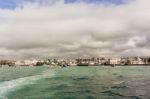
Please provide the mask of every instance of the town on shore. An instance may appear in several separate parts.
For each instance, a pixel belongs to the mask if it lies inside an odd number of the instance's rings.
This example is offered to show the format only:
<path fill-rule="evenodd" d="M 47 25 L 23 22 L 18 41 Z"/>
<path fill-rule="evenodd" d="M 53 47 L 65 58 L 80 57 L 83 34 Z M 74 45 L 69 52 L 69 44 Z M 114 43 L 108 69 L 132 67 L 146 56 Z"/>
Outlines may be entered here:
<path fill-rule="evenodd" d="M 7 66 L 11 67 L 22 66 L 42 66 L 46 65 L 51 66 L 59 66 L 63 67 L 70 66 L 115 66 L 113 65 L 120 66 L 126 66 L 131 65 L 129 66 L 137 65 L 141 66 L 146 65 L 150 65 L 150 57 L 93 57 L 89 58 L 85 58 L 69 59 L 33 59 L 17 60 L 6 60 L 0 59 L 0 67 Z"/>

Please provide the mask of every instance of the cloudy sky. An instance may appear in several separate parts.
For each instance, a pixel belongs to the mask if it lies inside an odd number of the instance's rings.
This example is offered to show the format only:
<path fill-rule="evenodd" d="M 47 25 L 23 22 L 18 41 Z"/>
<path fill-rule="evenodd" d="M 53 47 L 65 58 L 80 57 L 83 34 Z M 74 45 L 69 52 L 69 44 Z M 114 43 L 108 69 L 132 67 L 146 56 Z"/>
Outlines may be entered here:
<path fill-rule="evenodd" d="M 0 0 L 0 57 L 5 58 L 19 58 L 42 57 L 75 57 L 82 56 L 80 57 L 97 56 L 108 56 L 112 55 L 119 56 L 150 56 L 150 1 L 148 0 Z"/>

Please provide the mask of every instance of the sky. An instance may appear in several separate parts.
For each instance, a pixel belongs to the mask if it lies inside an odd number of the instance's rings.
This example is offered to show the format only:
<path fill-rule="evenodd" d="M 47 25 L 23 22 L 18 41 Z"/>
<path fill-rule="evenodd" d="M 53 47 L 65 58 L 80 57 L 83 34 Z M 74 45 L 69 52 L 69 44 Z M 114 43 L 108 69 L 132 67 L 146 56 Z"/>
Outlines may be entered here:
<path fill-rule="evenodd" d="M 23 58 L 46 57 L 56 57 L 60 58 L 65 57 L 71 58 L 72 57 L 89 57 L 94 56 L 98 57 L 103 56 L 150 56 L 150 5 L 149 7 L 150 1 L 148 0 L 0 0 L 0 58 Z"/>

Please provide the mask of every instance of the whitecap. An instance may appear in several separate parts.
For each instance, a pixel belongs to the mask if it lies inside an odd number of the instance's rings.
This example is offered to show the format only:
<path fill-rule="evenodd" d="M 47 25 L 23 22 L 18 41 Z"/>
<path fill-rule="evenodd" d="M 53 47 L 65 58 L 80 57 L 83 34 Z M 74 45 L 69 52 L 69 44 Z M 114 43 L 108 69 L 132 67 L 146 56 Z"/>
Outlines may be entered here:
<path fill-rule="evenodd" d="M 26 85 L 33 84 L 37 81 L 41 79 L 54 77 L 55 73 L 51 71 L 47 72 L 42 73 L 44 74 L 32 76 L 20 78 L 8 81 L 1 82 L 0 85 L 0 99 L 7 99 L 7 97 L 6 97 L 8 93 L 19 89 Z"/>

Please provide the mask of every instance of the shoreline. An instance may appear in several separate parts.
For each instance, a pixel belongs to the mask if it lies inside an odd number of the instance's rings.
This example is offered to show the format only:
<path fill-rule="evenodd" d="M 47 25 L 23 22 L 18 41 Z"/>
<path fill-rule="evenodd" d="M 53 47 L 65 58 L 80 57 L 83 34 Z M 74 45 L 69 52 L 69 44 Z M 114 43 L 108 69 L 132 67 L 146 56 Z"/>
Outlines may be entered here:
<path fill-rule="evenodd" d="M 150 65 L 141 65 L 137 64 L 139 65 L 95 65 L 81 66 L 67 66 L 65 67 L 57 65 L 56 66 L 50 65 L 36 66 L 31 65 L 33 66 L 29 65 L 31 66 L 8 66 L 6 65 L 0 66 L 0 68 L 19 68 L 26 67 L 24 68 L 36 67 L 34 68 L 39 67 L 44 67 L 52 69 L 55 68 L 53 69 L 60 68 L 65 68 L 69 67 L 67 68 L 72 67 L 113 67 L 111 68 L 115 67 L 113 68 L 118 67 L 150 67 Z"/>

